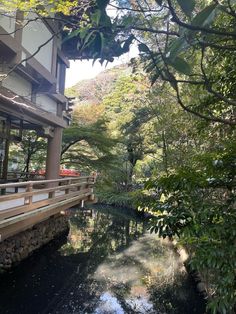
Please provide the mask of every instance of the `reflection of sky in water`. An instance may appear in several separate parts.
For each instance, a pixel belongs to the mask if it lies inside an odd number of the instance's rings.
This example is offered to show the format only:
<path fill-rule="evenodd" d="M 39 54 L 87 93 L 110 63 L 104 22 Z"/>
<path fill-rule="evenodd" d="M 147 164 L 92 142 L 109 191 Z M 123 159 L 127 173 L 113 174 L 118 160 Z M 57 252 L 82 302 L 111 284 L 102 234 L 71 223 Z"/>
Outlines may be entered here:
<path fill-rule="evenodd" d="M 97 308 L 95 309 L 94 314 L 103 314 L 105 313 L 121 314 L 125 313 L 118 301 L 116 297 L 112 296 L 109 292 L 106 292 L 102 294 L 99 300 L 99 303 Z"/>
<path fill-rule="evenodd" d="M 70 231 L 67 244 L 59 242 L 56 247 L 52 246 L 28 261 L 24 267 L 25 271 L 13 275 L 14 288 L 10 279 L 0 281 L 1 299 L 1 313 L 22 313 L 34 314 L 37 307 L 37 313 L 66 314 L 121 314 L 125 313 L 148 314 L 205 314 L 205 308 L 189 281 L 184 271 L 183 266 L 169 241 L 160 241 L 157 236 L 145 232 L 145 222 L 132 216 L 125 216 L 121 209 L 100 208 L 99 210 L 71 210 L 70 215 Z"/>
<path fill-rule="evenodd" d="M 131 298 L 126 300 L 127 304 L 132 308 L 132 310 L 136 311 L 141 314 L 149 313 L 153 312 L 153 305 L 149 302 L 147 298 L 141 297 L 137 298 Z"/>
<path fill-rule="evenodd" d="M 153 306 L 149 298 L 148 288 L 149 283 L 155 279 L 156 284 L 160 286 L 173 281 L 176 272 L 180 265 L 176 255 L 169 247 L 168 243 L 161 241 L 154 235 L 147 234 L 136 241 L 133 241 L 130 246 L 121 253 L 114 254 L 108 257 L 103 263 L 99 265 L 93 276 L 95 280 L 103 283 L 107 290 L 101 296 L 96 309 L 94 313 L 127 313 L 120 310 L 120 304 L 118 299 L 122 299 L 122 304 L 125 304 L 125 307 L 137 313 L 154 313 Z M 115 298 L 114 293 L 119 296 Z"/>
<path fill-rule="evenodd" d="M 109 292 L 106 292 L 101 295 L 97 306 L 95 310 L 94 309 L 94 314 L 125 314 L 126 312 L 124 311 L 117 298 Z M 153 305 L 149 302 L 147 298 L 142 297 L 136 298 L 132 297 L 132 298 L 126 300 L 127 306 L 134 311 L 140 314 L 154 313 L 153 312 Z"/>
<path fill-rule="evenodd" d="M 195 293 L 186 280 L 187 276 L 184 268 L 170 241 L 160 240 L 156 234 L 145 233 L 145 225 L 143 221 L 130 220 L 122 216 L 107 214 L 103 211 L 88 211 L 78 213 L 72 216 L 68 243 L 61 248 L 61 254 L 78 262 L 79 257 L 85 258 L 83 263 L 78 263 L 75 280 L 78 284 L 73 284 L 67 293 L 66 302 L 56 309 L 55 313 L 121 314 L 131 313 L 142 314 L 202 314 L 198 307 Z"/>

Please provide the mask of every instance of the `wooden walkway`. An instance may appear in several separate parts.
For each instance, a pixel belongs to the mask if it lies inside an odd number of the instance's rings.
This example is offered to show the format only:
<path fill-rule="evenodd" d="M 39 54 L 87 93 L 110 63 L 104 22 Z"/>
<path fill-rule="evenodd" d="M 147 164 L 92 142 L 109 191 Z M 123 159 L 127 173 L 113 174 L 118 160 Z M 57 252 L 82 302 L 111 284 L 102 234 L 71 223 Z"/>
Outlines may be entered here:
<path fill-rule="evenodd" d="M 32 181 L 17 183 L 0 184 L 0 190 L 5 194 L 0 196 L 0 242 L 11 236 L 15 235 L 20 232 L 29 228 L 53 215 L 60 213 L 60 212 L 78 204 L 82 201 L 94 201 L 93 186 L 96 179 L 92 176 L 87 176 L 85 177 L 73 177 L 64 179 Z"/>

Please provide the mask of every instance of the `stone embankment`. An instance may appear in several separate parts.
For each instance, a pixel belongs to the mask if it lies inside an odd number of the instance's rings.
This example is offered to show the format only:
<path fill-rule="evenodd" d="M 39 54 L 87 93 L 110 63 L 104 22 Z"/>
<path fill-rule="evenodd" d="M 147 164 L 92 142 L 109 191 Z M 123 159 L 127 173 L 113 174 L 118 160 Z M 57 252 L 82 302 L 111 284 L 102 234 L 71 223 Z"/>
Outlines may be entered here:
<path fill-rule="evenodd" d="M 176 250 L 180 257 L 180 259 L 187 269 L 188 272 L 192 277 L 196 284 L 196 287 L 199 293 L 206 299 L 212 297 L 205 279 L 204 281 L 204 276 L 199 273 L 200 272 L 194 271 L 190 271 L 189 267 L 188 266 L 189 262 L 191 259 L 190 255 L 187 251 L 187 249 L 180 245 L 177 244 L 179 243 L 175 240 L 171 241 L 176 249 Z"/>
<path fill-rule="evenodd" d="M 50 218 L 42 222 L 27 230 L 22 232 L 17 235 L 7 239 L 0 244 L 0 272 L 3 272 L 21 261 L 30 255 L 34 251 L 50 241 L 64 232 L 68 229 L 68 220 L 66 216 L 62 215 L 58 215 Z"/>

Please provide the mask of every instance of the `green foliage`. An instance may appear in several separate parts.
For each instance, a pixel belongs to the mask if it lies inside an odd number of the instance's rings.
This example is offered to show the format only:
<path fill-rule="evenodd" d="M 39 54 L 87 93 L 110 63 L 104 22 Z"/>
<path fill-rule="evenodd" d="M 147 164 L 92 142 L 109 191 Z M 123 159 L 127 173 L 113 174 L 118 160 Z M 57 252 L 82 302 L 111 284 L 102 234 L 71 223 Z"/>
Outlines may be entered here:
<path fill-rule="evenodd" d="M 108 16 L 106 9 L 110 1 L 97 0 L 92 3 L 85 1 L 85 5 L 67 16 L 59 7 L 54 5 L 54 10 L 65 15 L 63 51 L 71 58 L 92 58 L 101 62 L 110 61 L 128 51 L 132 42 L 137 41 L 140 57 L 132 62 L 135 74 L 121 76 L 106 94 L 102 86 L 92 105 L 101 105 L 93 121 L 86 110 L 77 115 L 78 120 L 64 133 L 63 144 L 63 162 L 86 169 L 100 169 L 102 179 L 98 186 L 101 196 L 111 203 L 130 204 L 135 200 L 146 210 L 155 215 L 151 223 L 151 230 L 163 237 L 178 237 L 188 248 L 191 255 L 191 265 L 202 272 L 209 287 L 209 293 L 213 295 L 208 307 L 214 313 L 231 313 L 235 302 L 235 262 L 236 258 L 235 245 L 235 127 L 236 83 L 235 32 L 235 1 L 158 0 L 154 1 L 118 1 L 117 17 Z M 89 101 L 80 93 L 77 98 L 86 106 Z M 146 72 L 152 84 L 152 88 L 142 70 Z M 105 119 L 102 123 L 98 121 L 103 115 Z M 31 5 L 35 7 L 35 1 L 28 1 Z M 145 189 L 139 191 L 145 181 Z"/>
<path fill-rule="evenodd" d="M 194 9 L 195 5 L 195 0 L 188 0 L 190 1 L 182 0 L 177 0 L 177 1 L 180 6 L 182 10 L 187 16 L 191 16 L 192 13 Z"/>
<path fill-rule="evenodd" d="M 22 140 L 18 143 L 11 143 L 9 157 L 10 162 L 13 160 L 17 161 L 18 165 L 17 171 L 28 172 L 45 168 L 46 156 L 46 152 L 47 144 L 45 139 L 41 137 L 34 131 L 24 130 L 22 136 Z"/>
<path fill-rule="evenodd" d="M 99 200 L 99 202 L 110 205 L 124 207 L 132 207 L 133 209 L 133 204 L 134 200 L 132 200 L 132 196 L 131 196 L 130 192 L 124 192 L 117 194 L 117 192 L 113 190 L 109 191 L 100 191 L 102 190 L 98 191 L 96 195 L 98 196 Z"/>
<path fill-rule="evenodd" d="M 64 130 L 63 136 L 62 149 L 62 156 L 61 163 L 67 165 L 75 167 L 81 171 L 91 171 L 97 170 L 101 171 L 102 169 L 111 167 L 115 161 L 115 157 L 111 151 L 112 147 L 117 143 L 114 140 L 110 139 L 106 132 L 106 127 L 103 120 L 99 120 L 94 123 L 89 125 L 80 125 L 75 122 L 68 128 Z"/>
<path fill-rule="evenodd" d="M 199 154 L 189 168 L 185 167 L 177 169 L 175 173 L 158 178 L 155 180 L 150 180 L 146 183 L 146 187 L 151 193 L 149 199 L 143 202 L 143 206 L 149 209 L 155 215 L 151 222 L 150 230 L 159 234 L 159 236 L 168 237 L 178 236 L 183 244 L 187 245 L 189 251 L 193 253 L 191 257 L 191 267 L 198 270 L 205 275 L 205 279 L 210 285 L 209 292 L 214 291 L 214 295 L 208 307 L 214 311 L 218 309 L 221 313 L 233 311 L 236 293 L 235 281 L 236 251 L 235 246 L 236 226 L 235 203 L 236 199 L 235 190 L 236 181 L 235 183 L 236 165 L 235 161 L 236 151 L 234 145 L 223 145 L 216 152 Z"/>
<path fill-rule="evenodd" d="M 1 0 L 0 3 L 0 9 L 6 12 L 13 12 L 17 10 L 18 9 L 24 12 L 34 11 L 40 14 L 41 15 L 48 15 L 56 12 L 57 13 L 62 13 L 66 15 L 67 15 L 71 14 L 73 9 L 77 6 L 78 2 L 76 1 L 53 0 L 50 0 L 46 2 L 43 0 L 31 0 L 27 1 L 23 0 Z"/>
<path fill-rule="evenodd" d="M 205 27 L 210 25 L 213 21 L 215 17 L 216 7 L 217 9 L 217 4 L 214 3 L 208 6 L 207 6 L 194 17 L 192 21 L 192 25 L 194 26 L 198 26 Z"/>
<path fill-rule="evenodd" d="M 168 1 L 149 1 L 144 2 L 128 1 L 118 1 L 117 17 L 108 17 L 106 9 L 110 1 L 102 2 L 96 1 L 90 9 L 86 11 L 88 16 L 83 27 L 70 29 L 67 25 L 69 31 L 65 41 L 64 50 L 75 57 L 87 57 L 95 60 L 99 59 L 102 64 L 105 60 L 112 61 L 114 57 L 119 56 L 128 51 L 132 42 L 136 40 L 140 53 L 140 59 L 153 84 L 162 81 L 168 82 L 175 91 L 179 105 L 185 110 L 205 120 L 235 125 L 235 117 L 232 113 L 235 103 L 230 92 L 226 91 L 228 86 L 224 80 L 214 80 L 219 75 L 223 74 L 226 68 L 224 60 L 225 54 L 235 51 L 235 36 L 234 32 L 235 24 L 235 4 L 225 1 L 219 2 L 186 0 Z M 191 98 L 193 94 L 202 96 L 196 98 L 193 104 Z M 235 63 L 228 59 L 232 68 Z"/>

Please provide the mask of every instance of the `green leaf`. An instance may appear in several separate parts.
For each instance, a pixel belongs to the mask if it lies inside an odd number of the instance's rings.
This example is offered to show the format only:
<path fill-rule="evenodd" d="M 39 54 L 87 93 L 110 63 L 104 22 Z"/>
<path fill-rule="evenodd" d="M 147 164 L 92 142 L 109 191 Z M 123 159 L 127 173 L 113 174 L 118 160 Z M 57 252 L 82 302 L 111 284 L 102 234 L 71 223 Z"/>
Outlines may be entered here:
<path fill-rule="evenodd" d="M 149 49 L 146 44 L 145 44 L 142 43 L 138 45 L 138 48 L 140 52 L 149 52 Z"/>
<path fill-rule="evenodd" d="M 105 27 L 112 27 L 112 24 L 111 19 L 106 13 L 106 12 L 99 11 L 101 12 L 100 22 L 100 26 L 101 25 Z"/>
<path fill-rule="evenodd" d="M 170 45 L 168 53 L 169 53 L 168 59 L 169 58 L 173 60 L 177 57 L 178 53 L 188 46 L 188 45 L 184 37 L 180 37 L 172 41 Z"/>
<path fill-rule="evenodd" d="M 104 10 L 109 3 L 109 0 L 96 0 L 97 7 L 102 10 Z"/>
<path fill-rule="evenodd" d="M 62 43 L 63 43 L 72 38 L 77 36 L 80 32 L 82 30 L 79 29 L 77 29 L 73 31 L 63 39 Z"/>
<path fill-rule="evenodd" d="M 192 11 L 194 10 L 195 4 L 195 0 L 177 0 L 177 1 L 180 6 L 182 10 L 187 16 L 191 16 Z"/>
<path fill-rule="evenodd" d="M 86 36 L 81 48 L 79 47 L 76 48 L 78 49 L 82 49 L 80 50 L 84 49 L 91 44 L 94 40 L 95 31 L 91 31 L 93 32 L 88 33 L 88 35 Z"/>
<path fill-rule="evenodd" d="M 211 4 L 205 8 L 194 17 L 192 21 L 192 25 L 195 26 L 199 26 L 203 27 L 207 26 L 211 24 L 215 17 L 217 4 Z"/>
<path fill-rule="evenodd" d="M 104 34 L 100 32 L 99 35 L 100 36 L 101 48 L 100 47 L 101 53 L 104 48 L 105 40 Z"/>
<path fill-rule="evenodd" d="M 183 59 L 179 57 L 176 57 L 174 61 L 173 61 L 168 58 L 167 59 L 166 61 L 174 68 L 179 72 L 184 74 L 186 75 L 190 75 L 191 73 L 191 68 L 189 64 Z"/>
<path fill-rule="evenodd" d="M 91 13 L 91 18 L 92 22 L 96 24 L 98 27 L 101 17 L 102 14 L 100 10 L 95 10 L 95 11 L 92 15 Z"/>
<path fill-rule="evenodd" d="M 79 31 L 79 36 L 81 39 L 82 40 L 87 36 L 89 29 L 88 27 L 83 27 L 85 28 L 80 28 Z"/>

